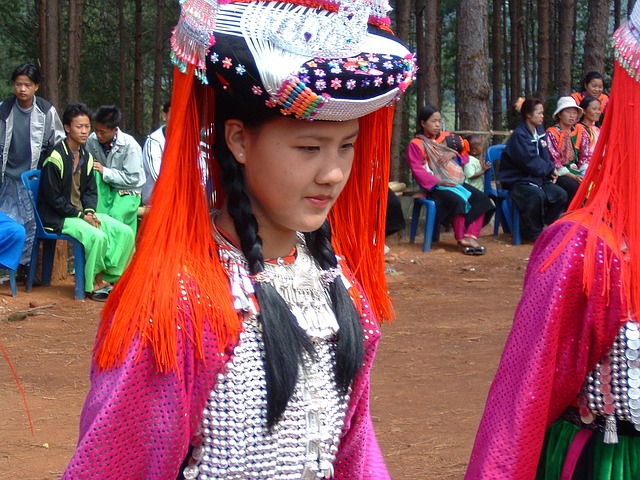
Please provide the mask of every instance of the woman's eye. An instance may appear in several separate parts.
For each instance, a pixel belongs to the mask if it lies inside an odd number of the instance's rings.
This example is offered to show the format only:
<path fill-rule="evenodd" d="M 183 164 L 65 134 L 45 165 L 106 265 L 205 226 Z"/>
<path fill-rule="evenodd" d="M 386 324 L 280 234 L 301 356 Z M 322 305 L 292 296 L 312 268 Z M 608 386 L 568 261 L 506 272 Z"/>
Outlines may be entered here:
<path fill-rule="evenodd" d="M 348 143 L 341 146 L 341 148 L 345 150 L 352 149 L 354 148 L 354 143 Z"/>
<path fill-rule="evenodd" d="M 304 151 L 307 152 L 315 152 L 320 150 L 320 147 L 318 146 L 314 146 L 308 145 L 310 146 L 304 146 L 298 147 L 299 149 Z"/>

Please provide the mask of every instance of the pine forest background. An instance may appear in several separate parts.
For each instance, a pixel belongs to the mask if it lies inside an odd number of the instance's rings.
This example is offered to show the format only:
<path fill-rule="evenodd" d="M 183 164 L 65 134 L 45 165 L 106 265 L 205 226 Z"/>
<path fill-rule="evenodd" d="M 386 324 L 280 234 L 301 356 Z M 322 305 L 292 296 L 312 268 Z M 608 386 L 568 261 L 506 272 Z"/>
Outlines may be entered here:
<path fill-rule="evenodd" d="M 553 111 L 557 98 L 577 89 L 585 73 L 592 70 L 603 72 L 606 92 L 610 83 L 613 61 L 611 34 L 630 14 L 635 0 L 460 0 L 392 0 L 392 29 L 418 54 L 419 68 L 417 83 L 397 106 L 392 149 L 392 179 L 406 181 L 408 177 L 404 160 L 404 149 L 416 130 L 416 110 L 429 103 L 442 109 L 446 129 L 467 132 L 484 132 L 488 143 L 503 140 L 499 133 L 514 127 L 518 119 L 512 107 L 518 97 L 537 96 L 545 101 L 547 115 Z M 92 109 L 104 104 L 116 104 L 123 112 L 123 128 L 141 140 L 159 124 L 162 104 L 170 99 L 172 72 L 169 56 L 169 39 L 179 14 L 178 0 L 16 0 L 0 3 L 0 98 L 12 93 L 10 74 L 18 64 L 29 60 L 40 66 L 43 78 L 39 94 L 53 103 L 60 113 L 71 102 L 82 101 Z"/>

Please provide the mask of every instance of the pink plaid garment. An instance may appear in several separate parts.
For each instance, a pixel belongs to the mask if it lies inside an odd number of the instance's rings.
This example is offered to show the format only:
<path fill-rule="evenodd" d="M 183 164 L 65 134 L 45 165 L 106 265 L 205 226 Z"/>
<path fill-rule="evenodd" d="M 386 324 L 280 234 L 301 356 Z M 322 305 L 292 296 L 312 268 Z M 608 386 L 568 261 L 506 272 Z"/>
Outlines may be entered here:
<path fill-rule="evenodd" d="M 604 257 L 613 252 L 601 239 L 597 249 L 597 266 L 591 295 L 587 296 L 583 288 L 583 264 L 587 231 L 582 225 L 550 267 L 541 273 L 540 267 L 568 233 L 574 222 L 561 220 L 543 232 L 532 251 L 525 278 L 523 292 L 501 360 L 488 396 L 485 409 L 476 438 L 465 480 L 534 480 L 546 430 L 576 398 L 588 372 L 608 353 L 620 328 L 626 319 L 627 310 L 621 297 L 621 281 L 620 260 L 613 256 L 609 269 L 605 269 Z M 609 298 L 603 295 L 601 288 L 604 282 L 610 282 Z"/>
<path fill-rule="evenodd" d="M 190 440 L 196 436 L 208 395 L 214 387 L 217 374 L 223 371 L 225 365 L 233 354 L 236 344 L 228 344 L 220 353 L 217 339 L 207 327 L 204 333 L 205 360 L 197 362 L 191 338 L 193 332 L 183 330 L 179 336 L 178 355 L 179 373 L 158 373 L 151 348 L 143 348 L 138 355 L 139 338 L 130 348 L 129 354 L 121 366 L 105 371 L 99 371 L 94 363 L 91 370 L 91 387 L 82 412 L 78 445 L 62 478 L 66 480 L 104 480 L 115 479 L 175 480 L 188 451 Z M 363 366 L 353 384 L 342 436 L 334 465 L 335 479 L 350 480 L 388 480 L 389 476 L 373 430 L 369 406 L 370 371 L 381 332 L 369 307 L 364 300 L 362 322 L 365 338 L 365 355 Z"/>

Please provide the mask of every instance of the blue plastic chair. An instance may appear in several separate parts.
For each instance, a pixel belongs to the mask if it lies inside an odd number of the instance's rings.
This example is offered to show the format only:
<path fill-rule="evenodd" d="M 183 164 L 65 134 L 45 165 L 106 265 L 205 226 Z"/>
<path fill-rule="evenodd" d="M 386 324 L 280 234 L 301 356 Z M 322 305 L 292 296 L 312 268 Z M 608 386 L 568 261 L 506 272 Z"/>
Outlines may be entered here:
<path fill-rule="evenodd" d="M 433 241 L 438 241 L 440 234 L 439 225 L 436 224 L 436 205 L 434 201 L 423 197 L 414 198 L 414 203 L 410 228 L 410 243 L 414 243 L 416 235 L 422 207 L 426 206 L 426 211 L 424 237 L 422 252 L 429 252 Z"/>
<path fill-rule="evenodd" d="M 17 295 L 17 291 L 16 274 L 15 270 L 8 270 L 10 285 L 11 293 L 12 297 L 16 297 Z"/>
<path fill-rule="evenodd" d="M 71 242 L 73 246 L 75 270 L 75 286 L 74 295 L 76 300 L 83 300 L 85 297 L 84 285 L 85 281 L 85 276 L 84 272 L 85 260 L 84 247 L 78 240 L 68 235 L 52 233 L 45 230 L 37 210 L 37 204 L 41 170 L 30 170 L 21 175 L 22 181 L 30 195 L 30 197 L 34 210 L 36 225 L 35 239 L 27 278 L 26 287 L 27 293 L 32 290 L 36 267 L 38 253 L 40 242 L 43 246 L 42 271 L 42 283 L 45 287 L 50 285 L 56 244 L 56 240 L 65 240 Z"/>
<path fill-rule="evenodd" d="M 517 208 L 513 204 L 507 190 L 500 189 L 494 166 L 495 162 L 499 162 L 503 151 L 506 146 L 505 144 L 491 145 L 487 150 L 486 161 L 491 164 L 491 168 L 485 172 L 484 181 L 484 185 L 485 193 L 493 199 L 496 204 L 496 209 L 494 225 L 494 236 L 498 236 L 500 226 L 502 226 L 504 233 L 512 233 L 513 239 L 512 243 L 514 246 L 521 245 L 520 226 L 520 214 Z M 492 185 L 495 181 L 496 188 Z"/>

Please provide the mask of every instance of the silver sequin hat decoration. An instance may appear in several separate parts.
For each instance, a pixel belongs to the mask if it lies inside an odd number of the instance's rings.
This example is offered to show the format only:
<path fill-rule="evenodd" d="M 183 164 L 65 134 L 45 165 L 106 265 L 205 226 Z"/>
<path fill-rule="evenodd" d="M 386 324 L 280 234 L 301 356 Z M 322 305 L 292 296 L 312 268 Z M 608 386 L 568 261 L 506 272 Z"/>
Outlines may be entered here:
<path fill-rule="evenodd" d="M 235 98 L 242 99 L 245 108 L 278 108 L 281 114 L 306 119 L 342 121 L 358 118 L 392 103 L 414 81 L 416 70 L 414 56 L 389 31 L 388 0 L 364 0 L 219 3 L 215 1 L 187 0 L 182 3 L 182 14 L 172 40 L 174 62 L 185 72 L 189 64 L 195 67 L 198 79 Z"/>

